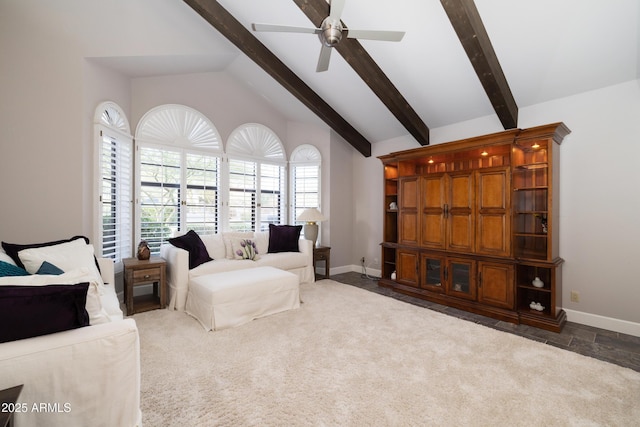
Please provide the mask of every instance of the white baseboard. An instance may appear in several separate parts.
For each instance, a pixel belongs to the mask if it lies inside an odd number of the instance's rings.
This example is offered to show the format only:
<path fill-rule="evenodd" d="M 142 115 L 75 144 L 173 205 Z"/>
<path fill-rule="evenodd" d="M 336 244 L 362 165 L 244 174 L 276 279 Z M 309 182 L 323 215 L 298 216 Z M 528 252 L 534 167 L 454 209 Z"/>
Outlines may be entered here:
<path fill-rule="evenodd" d="M 338 267 L 330 268 L 330 275 L 340 274 L 345 273 L 351 272 L 362 273 L 362 267 L 357 265 L 348 265 L 346 266 L 342 266 Z M 380 277 L 382 271 L 378 269 L 374 269 L 367 267 L 366 271 L 368 276 L 373 277 Z M 324 268 L 317 268 L 316 273 L 321 275 L 325 272 Z"/>
<path fill-rule="evenodd" d="M 564 309 L 567 315 L 567 320 L 572 322 L 594 327 L 626 334 L 640 337 L 640 323 L 637 323 L 624 320 L 607 317 L 568 309 Z"/>
<path fill-rule="evenodd" d="M 640 337 L 640 323 L 637 323 L 624 320 L 607 317 L 568 309 L 564 309 L 567 315 L 567 320 L 576 323 L 616 332 Z M 362 268 L 358 265 L 350 265 L 332 268 L 330 268 L 330 275 L 352 272 L 362 273 Z M 382 271 L 377 269 L 367 268 L 367 274 L 371 277 L 380 277 Z M 324 274 L 324 269 L 318 269 L 317 274 Z"/>

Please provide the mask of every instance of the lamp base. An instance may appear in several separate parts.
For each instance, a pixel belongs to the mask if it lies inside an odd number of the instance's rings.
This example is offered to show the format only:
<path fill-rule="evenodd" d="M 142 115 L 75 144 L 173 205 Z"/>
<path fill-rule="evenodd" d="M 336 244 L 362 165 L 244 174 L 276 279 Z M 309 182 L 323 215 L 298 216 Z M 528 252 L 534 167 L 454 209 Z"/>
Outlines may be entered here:
<path fill-rule="evenodd" d="M 318 227 L 317 223 L 313 222 L 308 222 L 303 226 L 305 239 L 313 241 L 313 245 L 315 248 L 318 235 Z"/>

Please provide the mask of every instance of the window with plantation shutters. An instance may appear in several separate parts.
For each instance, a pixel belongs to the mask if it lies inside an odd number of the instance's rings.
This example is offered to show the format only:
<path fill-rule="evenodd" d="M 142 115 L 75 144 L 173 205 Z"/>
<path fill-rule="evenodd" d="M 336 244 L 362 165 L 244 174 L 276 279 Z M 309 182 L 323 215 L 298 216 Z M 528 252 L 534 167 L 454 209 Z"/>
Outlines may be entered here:
<path fill-rule="evenodd" d="M 228 218 L 230 230 L 237 231 L 251 231 L 255 229 L 257 202 L 257 163 L 252 161 L 248 161 L 229 159 L 229 187 Z"/>
<path fill-rule="evenodd" d="M 286 220 L 286 159 L 282 143 L 272 130 L 260 124 L 250 123 L 241 126 L 231 133 L 227 147 L 229 171 L 229 182 L 227 219 L 229 229 L 235 231 L 260 231 L 268 230 L 270 224 L 283 224 Z"/>
<path fill-rule="evenodd" d="M 220 157 L 211 156 L 193 153 L 186 153 L 186 175 L 185 179 L 186 187 L 184 210 L 186 229 L 195 231 L 200 234 L 215 234 L 218 230 L 219 183 L 220 179 Z"/>
<path fill-rule="evenodd" d="M 133 197 L 132 182 L 133 172 L 132 139 L 129 133 L 129 125 L 120 107 L 110 101 L 97 106 L 96 115 L 97 162 L 98 179 L 97 184 L 98 214 L 95 247 L 100 256 L 113 259 L 116 263 L 132 255 L 133 248 L 132 239 L 133 211 L 132 201 Z"/>
<path fill-rule="evenodd" d="M 147 240 L 152 254 L 159 254 L 161 245 L 178 232 L 193 230 L 201 234 L 212 234 L 218 232 L 220 225 L 220 175 L 222 147 L 218 132 L 210 121 L 197 111 L 185 106 L 172 104 L 157 107 L 146 113 L 141 120 L 136 131 L 137 157 L 137 204 L 139 212 L 137 216 L 136 234 L 140 240 Z"/>
<path fill-rule="evenodd" d="M 169 238 L 173 237 L 173 233 L 180 229 L 181 181 L 181 152 L 161 148 L 143 147 L 138 147 L 139 165 L 139 193 L 138 198 L 140 229 L 140 238 L 148 243 L 152 253 L 159 253 L 160 245 Z"/>
<path fill-rule="evenodd" d="M 319 151 L 312 145 L 305 144 L 297 147 L 291 155 L 290 164 L 292 204 L 290 223 L 296 223 L 296 219 L 305 209 L 314 208 L 320 208 L 321 195 L 320 194 L 320 184 L 321 156 Z"/>

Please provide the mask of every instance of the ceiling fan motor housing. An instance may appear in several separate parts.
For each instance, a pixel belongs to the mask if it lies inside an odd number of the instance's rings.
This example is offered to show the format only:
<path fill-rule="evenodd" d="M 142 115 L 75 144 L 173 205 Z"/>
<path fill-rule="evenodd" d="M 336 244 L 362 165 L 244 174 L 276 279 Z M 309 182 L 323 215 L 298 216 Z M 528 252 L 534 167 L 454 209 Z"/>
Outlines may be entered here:
<path fill-rule="evenodd" d="M 343 33 L 343 27 L 340 20 L 335 20 L 328 17 L 323 20 L 321 27 L 322 32 L 319 35 L 320 39 L 324 45 L 328 47 L 332 47 L 336 45 L 341 41 Z"/>

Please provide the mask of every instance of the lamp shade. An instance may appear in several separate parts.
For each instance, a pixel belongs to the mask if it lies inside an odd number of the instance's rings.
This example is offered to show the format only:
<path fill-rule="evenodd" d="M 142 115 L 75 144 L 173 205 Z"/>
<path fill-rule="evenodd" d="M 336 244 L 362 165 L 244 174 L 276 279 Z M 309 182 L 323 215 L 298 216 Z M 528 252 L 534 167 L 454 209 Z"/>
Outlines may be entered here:
<path fill-rule="evenodd" d="M 312 223 L 324 221 L 327 219 L 317 208 L 309 208 L 311 209 L 306 209 L 298 216 L 297 221 L 304 221 L 308 223 Z"/>

